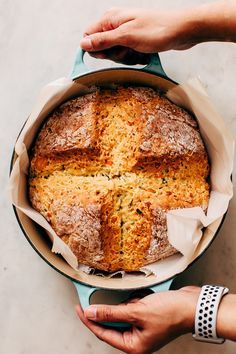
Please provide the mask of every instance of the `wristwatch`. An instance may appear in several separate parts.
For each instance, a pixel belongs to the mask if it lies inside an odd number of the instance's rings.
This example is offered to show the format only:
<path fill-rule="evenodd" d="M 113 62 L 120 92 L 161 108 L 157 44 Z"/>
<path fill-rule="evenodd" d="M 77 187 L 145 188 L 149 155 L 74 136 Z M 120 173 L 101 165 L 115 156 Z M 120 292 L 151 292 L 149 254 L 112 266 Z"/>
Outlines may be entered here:
<path fill-rule="evenodd" d="M 197 304 L 195 316 L 195 326 L 194 331 L 193 338 L 198 341 L 221 344 L 226 340 L 217 336 L 216 327 L 217 314 L 220 303 L 223 296 L 229 292 L 229 289 L 225 287 L 212 285 L 206 285 L 202 287 Z"/>

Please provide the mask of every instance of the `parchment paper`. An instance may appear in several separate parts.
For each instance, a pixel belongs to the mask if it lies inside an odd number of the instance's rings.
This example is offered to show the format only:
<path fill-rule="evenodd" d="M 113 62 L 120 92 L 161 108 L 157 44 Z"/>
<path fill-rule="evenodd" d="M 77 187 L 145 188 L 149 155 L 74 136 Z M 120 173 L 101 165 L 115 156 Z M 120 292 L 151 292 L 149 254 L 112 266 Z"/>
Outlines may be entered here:
<path fill-rule="evenodd" d="M 195 251 L 201 239 L 203 226 L 210 228 L 219 221 L 226 211 L 233 192 L 231 177 L 233 167 L 234 141 L 222 118 L 216 111 L 200 82 L 195 78 L 186 83 L 178 86 L 168 92 L 167 97 L 177 104 L 193 112 L 197 118 L 202 136 L 206 146 L 211 163 L 211 191 L 207 214 L 199 207 L 172 210 L 167 213 L 167 225 L 169 242 L 181 253 L 147 266 L 141 269 L 146 275 L 153 274 L 163 279 L 184 270 L 193 259 Z M 94 89 L 82 86 L 67 78 L 61 78 L 49 84 L 43 88 L 19 137 L 15 146 L 15 151 L 18 156 L 11 173 L 9 186 L 12 203 L 30 218 L 43 227 L 47 232 L 53 242 L 52 252 L 61 254 L 74 270 L 89 272 L 91 268 L 77 263 L 76 257 L 69 248 L 56 234 L 50 225 L 43 216 L 32 208 L 27 197 L 27 177 L 29 161 L 27 150 L 28 150 L 42 122 L 53 109 L 62 102 L 76 94 L 84 94 Z M 123 271 L 121 276 L 128 276 Z"/>

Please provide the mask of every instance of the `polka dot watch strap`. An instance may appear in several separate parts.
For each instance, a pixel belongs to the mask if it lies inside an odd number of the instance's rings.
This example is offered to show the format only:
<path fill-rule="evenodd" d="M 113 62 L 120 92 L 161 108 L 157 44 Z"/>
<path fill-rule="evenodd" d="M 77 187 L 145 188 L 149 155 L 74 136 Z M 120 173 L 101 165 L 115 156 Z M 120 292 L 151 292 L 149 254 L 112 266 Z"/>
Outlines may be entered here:
<path fill-rule="evenodd" d="M 211 285 L 206 285 L 202 287 L 199 297 L 196 310 L 195 319 L 195 334 L 193 334 L 194 339 L 201 341 L 220 344 L 224 342 L 224 338 L 218 338 L 216 331 L 216 323 L 218 308 L 221 300 L 224 295 L 228 293 L 229 289 L 224 287 Z"/>

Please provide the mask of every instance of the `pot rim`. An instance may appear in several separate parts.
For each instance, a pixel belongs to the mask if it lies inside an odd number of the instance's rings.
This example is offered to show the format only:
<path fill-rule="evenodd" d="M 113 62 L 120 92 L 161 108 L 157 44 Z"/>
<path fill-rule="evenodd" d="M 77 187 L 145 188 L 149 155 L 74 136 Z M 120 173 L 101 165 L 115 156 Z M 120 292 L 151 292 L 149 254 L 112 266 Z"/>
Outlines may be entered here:
<path fill-rule="evenodd" d="M 17 208 L 12 204 L 16 219 L 24 235 L 32 247 L 43 260 L 50 266 L 55 270 L 67 278 L 75 282 L 83 284 L 89 287 L 94 288 L 94 286 L 81 280 L 75 278 L 59 269 L 46 258 L 35 246 L 26 232 L 18 214 Z M 125 67 L 120 67 L 116 68 L 107 68 L 96 70 L 91 71 L 83 73 L 73 78 L 72 80 L 76 81 L 84 77 L 86 77 L 96 73 L 101 73 L 111 71 L 135 71 L 139 73 L 142 72 L 169 81 L 175 85 L 179 85 L 179 84 L 162 73 L 158 73 L 148 72 L 142 69 L 133 68 Z M 190 267 L 204 254 L 211 245 L 217 236 L 224 222 L 228 209 L 222 217 L 220 223 L 217 228 L 212 238 L 199 255 L 191 262 L 187 266 L 184 271 Z M 136 290 L 162 284 L 174 278 L 183 272 L 178 272 L 167 278 L 165 280 L 153 282 L 151 285 L 145 285 L 132 288 L 132 290 Z M 119 290 L 124 291 L 131 290 L 131 288 L 122 288 L 116 289 L 98 285 L 100 290 Z M 10 175 L 12 170 L 16 157 L 15 149 L 14 147 L 11 159 L 10 168 Z M 22 127 L 19 133 L 15 143 L 16 144 L 20 134 L 26 123 L 28 119 L 27 118 Z M 203 228 L 203 231 L 207 228 Z M 33 220 L 31 221 L 36 224 Z M 62 104 L 60 103 L 58 106 Z"/>

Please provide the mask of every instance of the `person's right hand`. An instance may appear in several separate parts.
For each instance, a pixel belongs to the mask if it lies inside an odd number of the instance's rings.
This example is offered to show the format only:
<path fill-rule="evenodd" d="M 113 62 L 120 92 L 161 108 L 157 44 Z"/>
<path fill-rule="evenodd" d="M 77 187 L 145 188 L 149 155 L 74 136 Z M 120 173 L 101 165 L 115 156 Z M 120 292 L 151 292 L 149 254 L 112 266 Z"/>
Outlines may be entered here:
<path fill-rule="evenodd" d="M 139 63 L 144 64 L 148 59 L 143 53 L 152 53 L 164 51 L 171 49 L 185 49 L 194 45 L 193 37 L 188 36 L 190 23 L 187 19 L 188 15 L 185 11 L 179 12 L 162 12 L 154 10 L 119 8 L 115 8 L 106 12 L 102 18 L 95 23 L 89 26 L 86 30 L 83 38 L 80 43 L 81 47 L 92 55 L 99 58 L 103 58 L 107 57 L 112 60 L 129 64 Z"/>

